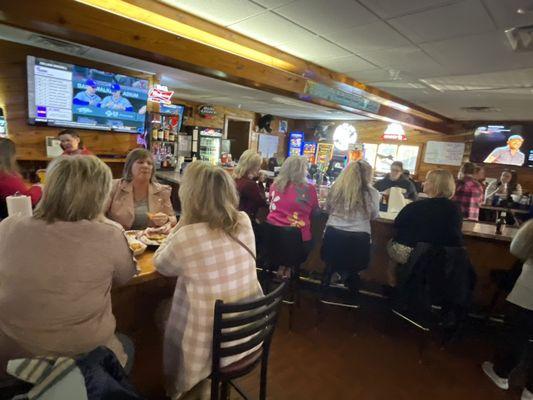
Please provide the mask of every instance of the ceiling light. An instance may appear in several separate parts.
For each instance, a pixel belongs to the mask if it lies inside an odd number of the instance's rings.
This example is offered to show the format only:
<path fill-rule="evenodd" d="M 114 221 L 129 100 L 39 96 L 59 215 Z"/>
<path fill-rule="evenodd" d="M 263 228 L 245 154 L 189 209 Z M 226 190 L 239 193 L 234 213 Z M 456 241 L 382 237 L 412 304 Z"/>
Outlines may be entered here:
<path fill-rule="evenodd" d="M 402 125 L 398 123 L 390 123 L 386 129 L 382 137 L 382 139 L 396 140 L 400 140 L 402 141 L 407 140 L 405 132 Z"/>
<path fill-rule="evenodd" d="M 78 2 L 134 21 L 160 30 L 222 50 L 262 64 L 289 71 L 294 71 L 295 67 L 290 63 L 267 54 L 224 38 L 151 11 L 123 0 L 75 0 Z"/>

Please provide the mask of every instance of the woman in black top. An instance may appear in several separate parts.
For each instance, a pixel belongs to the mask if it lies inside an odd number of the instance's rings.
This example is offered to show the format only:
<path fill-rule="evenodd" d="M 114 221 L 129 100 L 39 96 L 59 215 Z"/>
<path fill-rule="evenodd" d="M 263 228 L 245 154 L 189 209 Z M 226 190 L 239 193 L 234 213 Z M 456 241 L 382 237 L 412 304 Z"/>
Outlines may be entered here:
<path fill-rule="evenodd" d="M 424 187 L 424 192 L 429 198 L 409 204 L 403 208 L 396 218 L 394 224 L 396 231 L 394 238 L 388 245 L 389 256 L 395 261 L 402 264 L 406 263 L 411 252 L 418 242 L 430 243 L 430 244 L 454 247 L 463 245 L 462 225 L 463 219 L 459 209 L 450 199 L 455 191 L 455 185 L 453 177 L 450 172 L 443 170 L 435 170 L 428 173 Z"/>

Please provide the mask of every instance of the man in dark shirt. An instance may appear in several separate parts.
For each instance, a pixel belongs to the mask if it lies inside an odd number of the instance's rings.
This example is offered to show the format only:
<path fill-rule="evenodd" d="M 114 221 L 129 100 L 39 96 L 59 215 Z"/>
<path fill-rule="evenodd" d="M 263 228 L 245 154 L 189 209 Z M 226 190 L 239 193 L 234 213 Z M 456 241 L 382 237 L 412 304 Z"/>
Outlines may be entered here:
<path fill-rule="evenodd" d="M 416 200 L 417 196 L 417 192 L 415 187 L 413 183 L 409 180 L 404 177 L 403 173 L 404 169 L 403 167 L 403 163 L 399 161 L 394 161 L 391 165 L 391 172 L 382 179 L 376 182 L 374 186 L 379 192 L 383 192 L 393 187 L 397 187 L 401 188 L 405 190 L 404 195 L 407 198 L 411 200 Z"/>

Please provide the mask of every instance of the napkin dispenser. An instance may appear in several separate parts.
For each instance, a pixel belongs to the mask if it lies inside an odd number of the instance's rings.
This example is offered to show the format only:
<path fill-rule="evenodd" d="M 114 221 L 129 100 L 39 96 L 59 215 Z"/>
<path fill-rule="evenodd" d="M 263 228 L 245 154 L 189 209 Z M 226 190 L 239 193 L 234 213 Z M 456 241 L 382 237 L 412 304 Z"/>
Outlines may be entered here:
<path fill-rule="evenodd" d="M 405 197 L 404 199 L 403 193 L 403 189 L 402 189 L 398 187 L 391 187 L 390 190 L 389 198 L 388 203 L 388 212 L 399 212 L 406 204 Z"/>
<path fill-rule="evenodd" d="M 11 196 L 7 196 L 6 200 L 7 206 L 8 216 L 33 216 L 31 198 L 28 196 L 16 194 Z"/>

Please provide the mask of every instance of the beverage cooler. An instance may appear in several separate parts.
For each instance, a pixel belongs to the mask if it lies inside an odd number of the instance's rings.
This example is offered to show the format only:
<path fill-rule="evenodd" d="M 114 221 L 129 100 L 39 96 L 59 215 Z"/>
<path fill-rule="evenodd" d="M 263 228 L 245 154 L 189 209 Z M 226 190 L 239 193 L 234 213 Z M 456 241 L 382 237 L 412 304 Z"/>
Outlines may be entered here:
<path fill-rule="evenodd" d="M 222 139 L 223 133 L 219 130 L 211 129 L 207 129 L 200 132 L 199 137 L 199 150 L 198 154 L 200 160 L 209 162 L 213 164 L 218 164 L 220 158 L 221 152 Z"/>
<path fill-rule="evenodd" d="M 288 155 L 289 157 L 295 155 L 299 156 L 303 154 L 304 142 L 304 133 L 302 132 L 291 132 L 289 136 Z"/>

